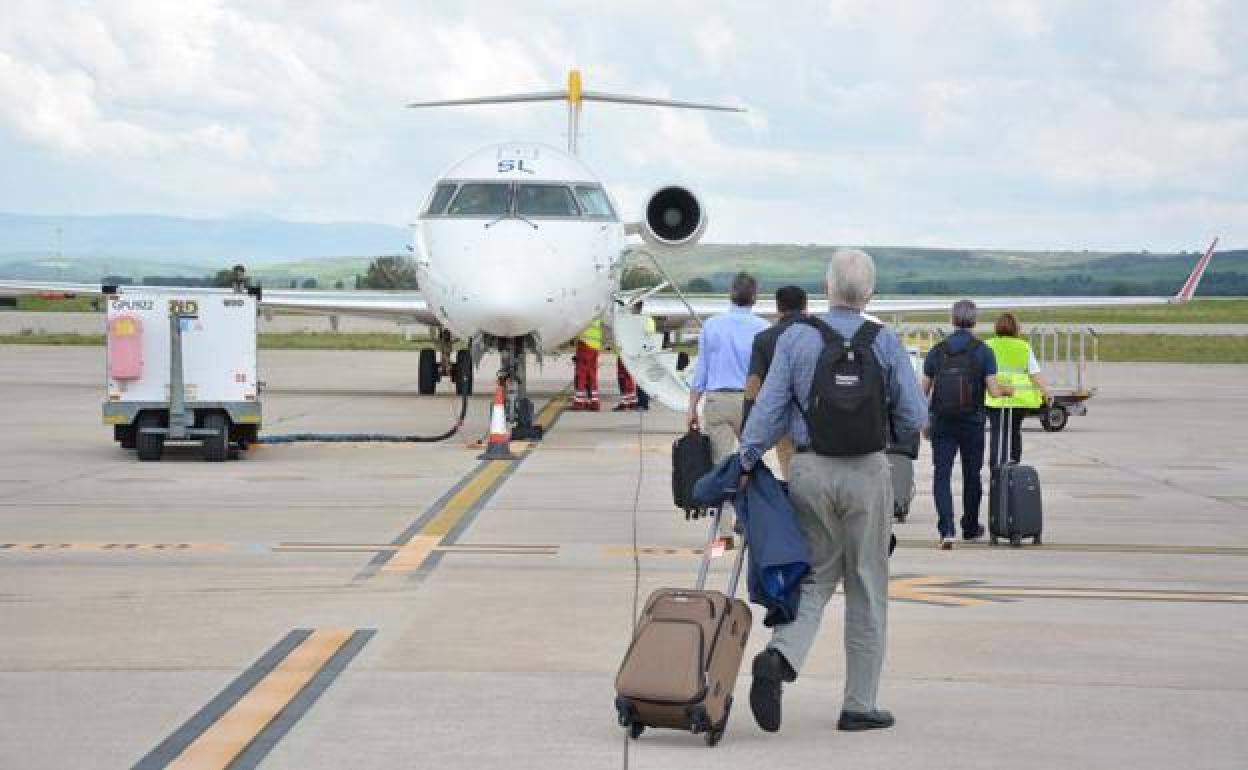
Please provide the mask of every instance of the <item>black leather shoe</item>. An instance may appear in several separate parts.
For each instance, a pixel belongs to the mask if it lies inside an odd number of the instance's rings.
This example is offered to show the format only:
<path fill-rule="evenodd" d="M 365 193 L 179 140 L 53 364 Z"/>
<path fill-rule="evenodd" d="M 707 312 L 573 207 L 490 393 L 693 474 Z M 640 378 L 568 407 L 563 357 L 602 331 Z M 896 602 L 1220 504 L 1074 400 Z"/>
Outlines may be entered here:
<path fill-rule="evenodd" d="M 776 732 L 780 729 L 782 716 L 781 700 L 784 681 L 792 682 L 797 677 L 781 652 L 769 648 L 762 651 L 755 657 L 752 666 L 753 679 L 750 691 L 750 703 L 752 712 L 759 727 L 768 732 Z"/>
<path fill-rule="evenodd" d="M 844 731 L 861 731 L 886 728 L 892 727 L 895 723 L 894 718 L 890 712 L 882 709 L 877 709 L 870 712 L 860 712 L 842 711 L 838 723 L 838 729 Z"/>

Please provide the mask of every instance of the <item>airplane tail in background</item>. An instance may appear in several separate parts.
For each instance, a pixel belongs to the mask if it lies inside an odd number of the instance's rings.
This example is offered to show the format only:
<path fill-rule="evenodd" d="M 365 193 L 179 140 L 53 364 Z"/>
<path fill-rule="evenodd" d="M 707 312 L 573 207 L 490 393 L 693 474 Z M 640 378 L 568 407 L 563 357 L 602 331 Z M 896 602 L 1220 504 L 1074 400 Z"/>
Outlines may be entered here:
<path fill-rule="evenodd" d="M 1198 261 L 1182 286 L 1171 301 L 1177 304 L 1186 303 L 1192 299 L 1214 255 L 1219 240 L 1216 236 L 1204 254 Z"/>
<path fill-rule="evenodd" d="M 461 99 L 416 102 L 406 105 L 411 108 L 458 106 L 484 104 L 503 104 L 548 101 L 566 101 L 568 105 L 569 124 L 568 131 L 568 149 L 571 154 L 576 155 L 579 133 L 579 119 L 582 101 L 592 101 L 688 109 L 736 112 L 745 112 L 744 108 L 738 107 L 689 102 L 583 90 L 580 70 L 569 70 L 567 84 L 564 90 Z"/>

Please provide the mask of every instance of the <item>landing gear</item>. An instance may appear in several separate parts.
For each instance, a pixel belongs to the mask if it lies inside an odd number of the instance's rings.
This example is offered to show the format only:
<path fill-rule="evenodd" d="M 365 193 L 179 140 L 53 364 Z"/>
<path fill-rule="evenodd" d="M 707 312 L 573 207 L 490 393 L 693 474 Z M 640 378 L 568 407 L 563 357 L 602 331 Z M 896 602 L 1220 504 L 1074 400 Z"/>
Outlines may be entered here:
<path fill-rule="evenodd" d="M 516 440 L 540 440 L 543 435 L 543 427 L 535 422 L 535 412 L 533 403 L 527 394 L 526 369 L 526 338 L 511 338 L 498 340 L 501 363 L 499 377 L 507 383 L 506 392 L 506 412 L 509 423 L 512 427 L 511 439 Z"/>
<path fill-rule="evenodd" d="M 452 379 L 454 383 L 456 395 L 473 395 L 473 364 L 470 350 L 461 350 L 456 353 L 455 360 L 450 369 Z"/>
<path fill-rule="evenodd" d="M 430 395 L 435 394 L 437 383 L 440 378 L 438 369 L 437 352 L 429 349 L 420 350 L 419 359 L 418 382 L 418 392 L 422 395 Z"/>

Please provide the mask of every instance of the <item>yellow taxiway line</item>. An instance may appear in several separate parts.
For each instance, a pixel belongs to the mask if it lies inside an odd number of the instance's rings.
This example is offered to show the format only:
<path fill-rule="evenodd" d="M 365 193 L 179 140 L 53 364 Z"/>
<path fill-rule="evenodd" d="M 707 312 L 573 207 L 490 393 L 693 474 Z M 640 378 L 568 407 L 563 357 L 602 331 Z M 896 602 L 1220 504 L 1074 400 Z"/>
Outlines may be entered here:
<path fill-rule="evenodd" d="M 177 770 L 218 770 L 228 767 L 298 694 L 354 633 L 348 629 L 320 629 L 313 632 L 232 707 L 174 758 L 166 767 Z"/>

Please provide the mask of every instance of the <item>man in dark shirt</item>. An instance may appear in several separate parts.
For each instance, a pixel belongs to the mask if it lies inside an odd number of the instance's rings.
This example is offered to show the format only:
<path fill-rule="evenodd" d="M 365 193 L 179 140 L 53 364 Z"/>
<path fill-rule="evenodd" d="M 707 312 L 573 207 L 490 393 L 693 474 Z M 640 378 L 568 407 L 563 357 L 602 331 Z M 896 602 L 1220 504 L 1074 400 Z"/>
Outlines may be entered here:
<path fill-rule="evenodd" d="M 1013 390 L 996 382 L 997 366 L 992 350 L 971 334 L 977 319 L 977 307 L 971 300 L 960 300 L 952 306 L 951 316 L 954 332 L 931 349 L 925 358 L 922 385 L 924 393 L 930 396 L 945 354 L 956 355 L 970 349 L 970 353 L 977 361 L 980 380 L 973 384 L 970 402 L 973 406 L 967 413 L 951 416 L 932 413 L 929 421 L 934 471 L 933 480 L 933 497 L 937 511 L 941 550 L 951 550 L 956 533 L 953 517 L 952 484 L 952 470 L 956 458 L 960 453 L 963 479 L 963 513 L 961 522 L 964 539 L 968 541 L 982 537 L 984 531 L 979 522 L 979 511 L 982 498 L 981 473 L 984 455 L 986 408 L 984 404 L 984 390 L 998 397 L 1011 395 Z"/>
<path fill-rule="evenodd" d="M 778 319 L 771 327 L 758 333 L 754 337 L 744 394 L 743 425 L 748 418 L 750 411 L 766 377 L 774 356 L 777 342 L 782 334 L 797 320 L 806 314 L 807 294 L 800 286 L 785 286 L 776 291 L 775 297 Z M 777 442 L 776 449 L 781 467 L 781 473 L 787 480 L 789 465 L 795 449 L 790 438 L 787 434 Z"/>

